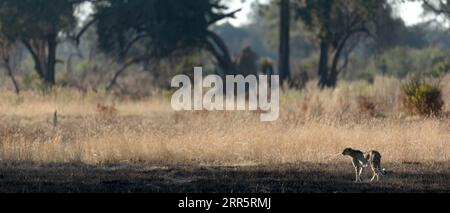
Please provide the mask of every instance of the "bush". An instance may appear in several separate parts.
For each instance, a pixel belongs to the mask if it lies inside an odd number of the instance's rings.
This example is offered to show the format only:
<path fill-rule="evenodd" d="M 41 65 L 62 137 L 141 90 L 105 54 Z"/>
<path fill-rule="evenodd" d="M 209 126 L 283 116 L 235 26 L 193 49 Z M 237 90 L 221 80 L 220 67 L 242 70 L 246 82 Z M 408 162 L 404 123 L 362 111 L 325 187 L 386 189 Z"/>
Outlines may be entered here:
<path fill-rule="evenodd" d="M 380 74 L 400 78 L 405 78 L 412 74 L 419 74 L 437 77 L 450 71 L 450 61 L 448 57 L 449 52 L 441 50 L 442 49 L 431 47 L 422 49 L 418 49 L 406 47 L 397 47 L 386 51 L 383 53 L 372 56 L 368 59 L 365 58 L 352 61 L 352 67 L 345 73 L 344 77 L 351 79 L 366 79 L 371 80 L 376 74 Z"/>
<path fill-rule="evenodd" d="M 357 99 L 357 104 L 359 112 L 363 114 L 366 114 L 372 117 L 377 116 L 378 114 L 376 109 L 377 107 L 376 101 L 373 100 L 375 99 L 374 97 L 362 96 L 358 96 Z"/>
<path fill-rule="evenodd" d="M 417 115 L 430 116 L 434 116 L 438 115 L 442 112 L 444 104 L 442 97 L 442 92 L 440 87 L 436 85 L 432 85 L 423 81 L 416 79 L 414 79 L 404 85 L 403 88 L 404 97 L 403 98 L 403 106 L 409 113 Z"/>

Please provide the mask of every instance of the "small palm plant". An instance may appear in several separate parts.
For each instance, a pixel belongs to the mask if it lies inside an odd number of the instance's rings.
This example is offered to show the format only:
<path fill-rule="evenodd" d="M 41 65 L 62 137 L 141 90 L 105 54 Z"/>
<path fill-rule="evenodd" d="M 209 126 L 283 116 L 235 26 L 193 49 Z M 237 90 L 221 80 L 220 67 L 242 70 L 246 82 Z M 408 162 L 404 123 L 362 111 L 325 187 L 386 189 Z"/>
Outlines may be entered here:
<path fill-rule="evenodd" d="M 410 113 L 415 115 L 430 116 L 435 116 L 440 115 L 442 111 L 444 106 L 444 102 L 442 98 L 442 91 L 439 84 L 432 84 L 428 83 L 424 80 L 418 78 L 414 78 L 404 85 L 402 89 L 404 95 L 402 103 L 404 108 Z"/>

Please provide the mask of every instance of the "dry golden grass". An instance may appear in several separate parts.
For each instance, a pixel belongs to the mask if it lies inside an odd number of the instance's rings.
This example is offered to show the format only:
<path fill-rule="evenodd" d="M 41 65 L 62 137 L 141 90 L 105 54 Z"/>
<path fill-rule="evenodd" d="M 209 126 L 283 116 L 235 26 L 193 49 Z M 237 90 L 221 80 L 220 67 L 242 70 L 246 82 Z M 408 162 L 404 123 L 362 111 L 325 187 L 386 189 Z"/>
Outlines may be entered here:
<path fill-rule="evenodd" d="M 305 91 L 287 91 L 282 94 L 281 109 L 281 118 L 275 123 L 259 123 L 259 114 L 251 112 L 190 112 L 176 113 L 171 110 L 169 101 L 163 95 L 138 101 L 118 100 L 103 94 L 84 94 L 64 89 L 57 89 L 49 95 L 27 92 L 18 97 L 11 92 L 3 91 L 0 96 L 0 160 L 5 162 L 62 163 L 82 163 L 94 165 L 121 163 L 193 164 L 200 165 L 262 165 L 306 162 L 319 163 L 330 163 L 348 160 L 338 155 L 345 147 L 352 147 L 364 150 L 375 149 L 381 151 L 386 162 L 450 162 L 450 122 L 444 118 L 407 118 L 399 109 L 400 83 L 397 79 L 377 78 L 374 85 L 358 82 L 342 84 L 335 90 L 319 91 L 313 83 L 307 87 Z M 362 96 L 367 96 L 375 99 L 377 115 L 361 113 L 357 99 Z M 105 106 L 113 106 L 118 111 L 105 117 L 98 110 L 98 104 Z M 444 85 L 445 102 L 450 104 L 450 87 Z M 53 127 L 53 114 L 56 109 L 59 113 L 58 128 Z"/>

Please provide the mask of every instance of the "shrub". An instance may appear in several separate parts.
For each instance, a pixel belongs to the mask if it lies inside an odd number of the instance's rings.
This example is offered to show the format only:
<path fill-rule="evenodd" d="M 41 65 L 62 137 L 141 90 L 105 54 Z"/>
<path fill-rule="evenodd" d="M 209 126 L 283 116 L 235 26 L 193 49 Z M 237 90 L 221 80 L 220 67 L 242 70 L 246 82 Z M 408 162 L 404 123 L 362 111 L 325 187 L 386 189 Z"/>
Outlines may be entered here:
<path fill-rule="evenodd" d="M 441 89 L 438 85 L 434 85 L 427 83 L 422 80 L 414 79 L 402 86 L 404 95 L 403 100 L 403 106 L 409 113 L 417 115 L 430 116 L 434 116 L 439 115 L 442 111 L 444 104 L 442 97 L 442 93 Z"/>
<path fill-rule="evenodd" d="M 116 106 L 105 105 L 101 104 L 97 104 L 97 112 L 100 117 L 101 118 L 107 120 L 111 120 L 117 116 L 118 110 L 114 107 Z"/>
<path fill-rule="evenodd" d="M 363 114 L 368 114 L 368 115 L 373 117 L 377 115 L 378 114 L 376 110 L 377 106 L 376 102 L 373 97 L 363 96 L 359 96 L 358 95 L 357 100 L 358 111 Z"/>

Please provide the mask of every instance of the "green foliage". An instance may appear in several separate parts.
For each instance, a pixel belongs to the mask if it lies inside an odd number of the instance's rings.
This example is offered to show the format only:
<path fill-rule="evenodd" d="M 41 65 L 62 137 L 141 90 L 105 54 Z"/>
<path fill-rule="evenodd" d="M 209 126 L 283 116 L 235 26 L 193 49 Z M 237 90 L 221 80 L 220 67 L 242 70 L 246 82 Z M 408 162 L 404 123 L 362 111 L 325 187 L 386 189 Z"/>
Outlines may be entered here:
<path fill-rule="evenodd" d="M 97 11 L 96 16 L 98 20 L 97 24 L 100 48 L 106 52 L 113 53 L 118 53 L 119 59 L 123 59 L 128 54 L 138 54 L 150 57 L 165 57 L 176 51 L 191 48 L 202 47 L 207 37 L 208 27 L 224 17 L 219 11 L 225 8 L 220 2 L 220 0 L 192 0 L 188 1 L 172 0 L 114 0 L 107 3 L 102 2 L 97 5 Z"/>
<path fill-rule="evenodd" d="M 26 90 L 43 90 L 44 88 L 44 84 L 43 82 L 35 72 L 27 72 L 23 75 L 22 79 L 22 83 L 21 86 Z"/>
<path fill-rule="evenodd" d="M 367 66 L 350 73 L 347 75 L 359 78 L 365 78 L 380 74 L 392 76 L 400 78 L 404 78 L 410 75 L 418 74 L 420 75 L 437 78 L 449 72 L 450 70 L 450 59 L 448 59 L 448 53 L 436 48 L 431 47 L 422 49 L 416 49 L 405 47 L 398 47 L 387 51 L 380 55 L 372 56 Z M 363 65 L 367 64 L 365 59 Z"/>
<path fill-rule="evenodd" d="M 231 53 L 239 53 L 245 47 L 250 46 L 259 55 L 274 58 L 276 57 L 277 47 L 279 45 L 269 45 L 262 34 L 263 34 L 263 30 L 259 22 L 258 23 L 254 23 L 244 26 L 236 27 L 228 23 L 220 25 L 214 25 L 211 29 L 219 35 L 224 41 L 229 49 Z M 303 48 L 299 52 L 305 51 Z M 277 40 L 277 38 L 272 38 Z M 297 49 L 297 47 L 294 48 Z"/>
<path fill-rule="evenodd" d="M 73 0 L 19 0 L 0 0 L 0 24 L 2 33 L 12 40 L 29 39 L 36 39 L 45 37 L 51 34 L 57 34 L 62 31 L 70 29 L 76 25 L 76 19 L 74 13 L 76 5 L 81 1 Z"/>
<path fill-rule="evenodd" d="M 414 114 L 426 116 L 434 116 L 439 115 L 442 111 L 444 104 L 442 97 L 442 93 L 440 87 L 436 85 L 432 85 L 428 83 L 423 80 L 419 80 L 418 78 L 414 78 L 414 79 L 405 84 L 402 89 L 404 94 L 403 101 L 403 106 L 409 113 Z"/>
<path fill-rule="evenodd" d="M 434 65 L 431 72 L 430 71 L 430 75 L 437 78 L 442 76 L 450 71 L 450 60 L 449 60 L 446 58 L 442 58 L 442 60 L 434 64 Z"/>
<path fill-rule="evenodd" d="M 374 20 L 381 18 L 380 15 L 387 15 L 389 18 L 391 11 L 386 1 L 374 0 L 306 0 L 298 4 L 297 11 L 297 15 L 305 24 L 310 30 L 316 32 L 319 38 L 324 39 L 330 39 L 330 42 L 336 42 L 337 37 L 350 34 L 356 31 L 370 31 L 370 28 L 374 28 Z"/>
<path fill-rule="evenodd" d="M 198 66 L 202 66 L 204 70 L 204 73 L 211 74 L 212 66 L 208 66 L 208 64 L 205 64 L 205 55 L 200 52 L 194 52 L 196 53 L 191 53 L 183 56 L 167 58 L 159 61 L 158 65 L 154 67 L 151 71 L 153 78 L 153 83 L 156 87 L 161 88 L 168 89 L 170 88 L 170 84 L 172 77 L 177 75 L 182 74 L 189 76 L 193 79 L 193 68 Z"/>

